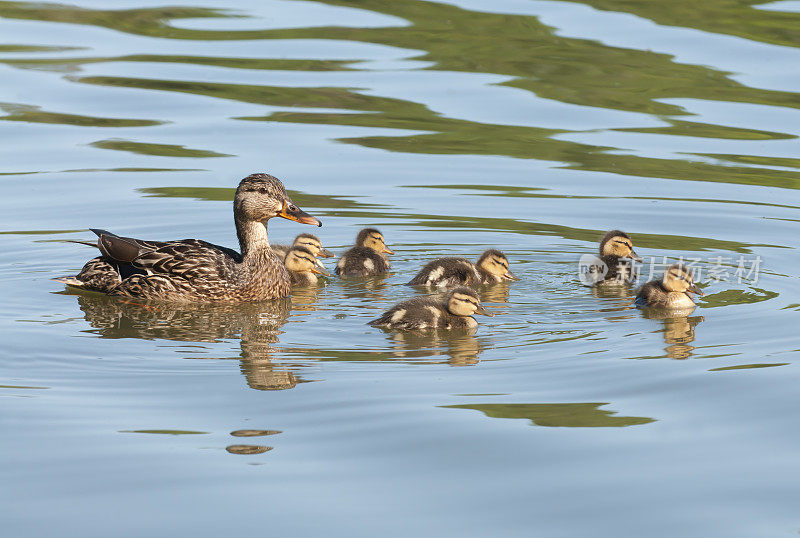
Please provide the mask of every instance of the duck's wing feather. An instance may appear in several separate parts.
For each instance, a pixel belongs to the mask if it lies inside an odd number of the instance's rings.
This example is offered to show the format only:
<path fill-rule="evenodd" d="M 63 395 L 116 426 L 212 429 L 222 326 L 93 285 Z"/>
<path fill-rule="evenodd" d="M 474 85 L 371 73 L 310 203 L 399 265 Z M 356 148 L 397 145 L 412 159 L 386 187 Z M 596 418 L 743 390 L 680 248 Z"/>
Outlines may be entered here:
<path fill-rule="evenodd" d="M 230 272 L 234 264 L 241 261 L 241 255 L 233 250 L 196 239 L 163 242 L 142 240 L 119 236 L 104 230 L 91 230 L 98 235 L 98 247 L 104 256 L 120 264 L 129 264 L 151 275 L 155 274 L 179 276 L 189 279 L 223 277 Z"/>

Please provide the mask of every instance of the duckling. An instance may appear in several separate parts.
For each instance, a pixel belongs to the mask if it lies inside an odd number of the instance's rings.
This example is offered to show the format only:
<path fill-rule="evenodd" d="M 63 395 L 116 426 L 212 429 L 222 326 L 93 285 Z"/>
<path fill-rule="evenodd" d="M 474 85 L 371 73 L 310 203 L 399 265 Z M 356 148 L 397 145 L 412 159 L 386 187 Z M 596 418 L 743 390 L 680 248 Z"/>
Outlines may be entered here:
<path fill-rule="evenodd" d="M 612 230 L 607 233 L 600 242 L 599 249 L 600 258 L 605 264 L 608 269 L 602 280 L 597 283 L 610 284 L 615 283 L 626 284 L 633 283 L 636 279 L 636 274 L 632 261 L 641 261 L 641 258 L 634 252 L 631 239 L 629 235 L 619 230 Z"/>
<path fill-rule="evenodd" d="M 376 229 L 366 228 L 359 232 L 356 239 L 356 246 L 350 249 L 343 254 L 337 263 L 335 273 L 340 276 L 360 276 L 375 275 L 388 271 L 390 263 L 385 254 L 395 254 L 386 245 L 382 233 Z"/>
<path fill-rule="evenodd" d="M 470 329 L 477 327 L 477 322 L 471 315 L 476 314 L 494 316 L 483 308 L 477 293 L 469 287 L 459 286 L 449 291 L 443 300 L 433 296 L 427 296 L 419 297 L 399 303 L 391 308 L 380 317 L 367 323 L 372 326 L 404 330 L 420 330 L 429 329 L 433 330 Z"/>
<path fill-rule="evenodd" d="M 293 286 L 313 286 L 318 283 L 318 279 L 316 275 L 331 276 L 324 268 L 320 268 L 320 264 L 311 249 L 301 246 L 293 246 L 288 252 L 284 261 L 286 267 L 289 272 Z"/>
<path fill-rule="evenodd" d="M 427 263 L 408 284 L 443 288 L 464 285 L 474 287 L 483 284 L 489 284 L 501 282 L 505 280 L 516 280 L 515 276 L 510 272 L 508 259 L 500 250 L 490 249 L 484 252 L 475 264 L 463 258 L 440 258 Z"/>
<path fill-rule="evenodd" d="M 677 263 L 670 266 L 665 272 L 662 279 L 653 280 L 645 284 L 639 289 L 635 301 L 636 306 L 644 306 L 675 309 L 684 308 L 694 308 L 695 304 L 689 293 L 704 295 L 704 292 L 695 285 L 691 271 L 684 264 Z"/>
<path fill-rule="evenodd" d="M 300 246 L 310 250 L 315 257 L 319 257 L 326 258 L 333 257 L 333 253 L 323 247 L 319 238 L 315 235 L 308 233 L 302 233 L 295 238 L 292 245 L 275 244 L 271 246 L 273 251 L 284 261 L 291 248 L 295 246 Z"/>

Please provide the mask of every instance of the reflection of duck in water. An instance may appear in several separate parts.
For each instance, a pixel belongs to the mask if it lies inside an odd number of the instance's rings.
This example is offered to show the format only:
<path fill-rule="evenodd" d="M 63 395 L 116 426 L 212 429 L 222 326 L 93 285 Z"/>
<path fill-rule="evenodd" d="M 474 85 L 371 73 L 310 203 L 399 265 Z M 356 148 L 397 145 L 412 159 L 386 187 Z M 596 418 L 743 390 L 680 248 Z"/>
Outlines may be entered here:
<path fill-rule="evenodd" d="M 403 358 L 436 356 L 445 355 L 449 357 L 447 361 L 451 366 L 467 366 L 477 364 L 482 348 L 479 341 L 475 337 L 475 328 L 456 332 L 431 332 L 427 333 L 415 332 L 392 332 L 389 336 L 394 345 L 395 356 Z"/>
<path fill-rule="evenodd" d="M 405 330 L 432 330 L 473 329 L 477 327 L 477 321 L 471 316 L 477 313 L 489 316 L 494 316 L 482 307 L 478 294 L 470 288 L 461 286 L 453 289 L 442 299 L 432 296 L 419 297 L 399 303 L 391 308 L 379 318 L 369 322 L 371 326 Z"/>
<path fill-rule="evenodd" d="M 234 305 L 224 304 L 151 303 L 135 304 L 96 294 L 88 295 L 79 294 L 77 298 L 79 306 L 88 322 L 102 338 L 113 338 L 163 339 L 186 342 L 215 342 L 227 339 L 239 339 L 241 348 L 241 368 L 250 387 L 261 390 L 273 390 L 291 388 L 301 381 L 291 371 L 276 370 L 270 359 L 273 350 L 272 345 L 278 341 L 281 326 L 286 322 L 291 309 L 291 300 L 283 299 L 255 304 L 251 303 Z"/>
<path fill-rule="evenodd" d="M 693 354 L 694 346 L 690 345 L 695 339 L 695 327 L 705 320 L 704 316 L 697 316 L 687 317 L 685 310 L 677 309 L 669 309 L 647 308 L 642 311 L 644 316 L 649 319 L 657 319 L 662 320 L 664 328 L 662 332 L 666 344 L 665 351 L 668 357 L 675 359 L 687 359 Z"/>
<path fill-rule="evenodd" d="M 694 283 L 693 275 L 687 267 L 677 262 L 668 268 L 661 279 L 652 280 L 641 287 L 638 292 L 635 301 L 637 306 L 673 309 L 689 310 L 689 314 L 695 307 L 695 303 L 689 294 L 691 293 L 705 295 Z"/>
<path fill-rule="evenodd" d="M 641 261 L 640 257 L 634 252 L 631 237 L 620 230 L 611 230 L 602 239 L 599 246 L 600 258 L 607 268 L 607 272 L 598 284 L 602 286 L 617 284 L 629 284 L 637 280 L 633 261 Z"/>
<path fill-rule="evenodd" d="M 368 228 L 360 231 L 357 236 L 355 246 L 345 252 L 337 262 L 335 273 L 340 276 L 364 276 L 381 274 L 389 270 L 391 264 L 385 254 L 395 254 L 386 245 L 383 235 L 378 229 Z"/>
<path fill-rule="evenodd" d="M 196 239 L 164 242 L 153 242 L 118 236 L 102 230 L 94 230 L 99 237 L 97 245 L 103 255 L 88 262 L 77 276 L 64 277 L 58 280 L 71 286 L 119 296 L 177 301 L 232 302 L 259 301 L 290 296 L 290 276 L 275 252 L 270 247 L 267 235 L 267 221 L 277 216 L 307 224 L 322 225 L 319 221 L 303 212 L 289 198 L 282 183 L 276 178 L 267 174 L 252 174 L 241 181 L 236 191 L 234 202 L 234 216 L 241 253 Z"/>
<path fill-rule="evenodd" d="M 490 249 L 483 253 L 475 264 L 463 258 L 440 258 L 427 263 L 408 284 L 444 288 L 462 285 L 473 287 L 483 284 L 491 284 L 517 279 L 509 269 L 509 263 L 507 258 L 500 250 Z"/>

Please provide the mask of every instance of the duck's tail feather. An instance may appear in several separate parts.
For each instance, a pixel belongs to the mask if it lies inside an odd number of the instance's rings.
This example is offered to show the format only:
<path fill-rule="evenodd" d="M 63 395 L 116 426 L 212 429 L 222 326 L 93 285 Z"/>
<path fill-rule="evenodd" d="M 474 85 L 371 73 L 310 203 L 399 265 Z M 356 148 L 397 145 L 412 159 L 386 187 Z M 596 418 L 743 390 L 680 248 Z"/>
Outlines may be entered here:
<path fill-rule="evenodd" d="M 65 276 L 61 277 L 54 278 L 51 280 L 58 282 L 71 286 L 79 288 L 85 288 L 85 283 L 77 278 L 76 276 Z"/>
<path fill-rule="evenodd" d="M 95 248 L 98 248 L 98 244 L 95 242 L 84 241 L 78 240 L 64 240 L 65 242 L 69 242 L 83 245 Z"/>

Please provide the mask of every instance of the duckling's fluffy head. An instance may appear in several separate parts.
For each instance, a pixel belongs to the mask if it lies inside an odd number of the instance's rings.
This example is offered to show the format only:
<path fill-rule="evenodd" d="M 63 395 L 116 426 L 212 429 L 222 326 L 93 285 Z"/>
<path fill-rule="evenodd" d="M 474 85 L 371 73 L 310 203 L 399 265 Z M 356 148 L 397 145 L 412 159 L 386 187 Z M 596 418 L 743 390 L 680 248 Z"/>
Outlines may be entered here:
<path fill-rule="evenodd" d="M 665 272 L 662 281 L 664 288 L 671 292 L 695 293 L 703 295 L 703 293 L 694 283 L 694 278 L 692 272 L 683 264 L 677 263 L 670 266 Z"/>
<path fill-rule="evenodd" d="M 477 313 L 480 314 L 489 315 L 482 306 L 478 294 L 473 289 L 463 286 L 452 289 L 446 296 L 446 309 L 452 314 L 456 316 L 470 316 Z"/>
<path fill-rule="evenodd" d="M 246 221 L 262 222 L 277 216 L 307 224 L 321 226 L 321 222 L 315 218 L 307 214 L 294 204 L 288 195 L 282 182 L 273 176 L 263 173 L 256 173 L 248 176 L 240 181 L 235 194 L 234 203 L 234 212 L 237 218 Z"/>
<path fill-rule="evenodd" d="M 379 253 L 394 254 L 394 252 L 388 249 L 382 234 L 379 230 L 372 228 L 364 228 L 358 234 L 356 240 L 356 245 L 359 246 L 367 247 Z"/>
<path fill-rule="evenodd" d="M 320 239 L 315 235 L 307 233 L 304 233 L 297 236 L 294 241 L 293 246 L 304 247 L 312 252 L 314 256 L 327 257 L 332 257 L 333 254 L 322 246 Z"/>
<path fill-rule="evenodd" d="M 601 256 L 616 256 L 622 258 L 628 258 L 636 260 L 640 260 L 639 256 L 634 252 L 633 248 L 632 241 L 629 235 L 619 230 L 612 230 L 607 233 L 600 242 L 599 250 Z"/>
<path fill-rule="evenodd" d="M 298 273 L 309 272 L 326 275 L 328 273 L 321 269 L 317 259 L 311 250 L 301 246 L 293 246 L 288 252 L 284 263 L 287 269 L 292 272 Z"/>
<path fill-rule="evenodd" d="M 501 250 L 494 249 L 490 249 L 485 251 L 477 261 L 477 266 L 483 270 L 502 279 L 512 280 L 516 278 L 509 269 L 509 263 L 507 258 Z"/>

